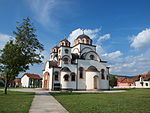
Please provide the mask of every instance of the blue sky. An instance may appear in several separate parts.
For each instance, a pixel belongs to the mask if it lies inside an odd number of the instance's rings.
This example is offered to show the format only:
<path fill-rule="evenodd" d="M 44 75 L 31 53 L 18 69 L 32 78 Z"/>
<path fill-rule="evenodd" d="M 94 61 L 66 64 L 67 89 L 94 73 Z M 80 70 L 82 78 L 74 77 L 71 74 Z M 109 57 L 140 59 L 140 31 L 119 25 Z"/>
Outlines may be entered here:
<path fill-rule="evenodd" d="M 80 34 L 82 34 L 82 29 L 84 29 L 86 34 L 90 36 L 94 40 L 94 44 L 97 45 L 97 50 L 102 60 L 108 60 L 108 64 L 111 68 L 110 72 L 114 74 L 125 75 L 130 75 L 132 76 L 150 71 L 150 20 L 150 6 L 149 8 L 150 0 L 87 0 L 0 0 L 0 49 L 2 49 L 4 45 L 10 38 L 15 36 L 11 32 L 15 30 L 16 25 L 16 21 L 21 22 L 23 18 L 30 17 L 36 28 L 37 32 L 38 38 L 43 45 L 44 43 L 45 51 L 41 54 L 44 54 L 45 58 L 43 62 L 49 59 L 49 55 L 53 46 L 59 43 L 60 40 L 64 39 L 64 35 L 72 42 Z M 43 64 L 33 66 L 26 72 L 35 73 L 42 75 Z"/>

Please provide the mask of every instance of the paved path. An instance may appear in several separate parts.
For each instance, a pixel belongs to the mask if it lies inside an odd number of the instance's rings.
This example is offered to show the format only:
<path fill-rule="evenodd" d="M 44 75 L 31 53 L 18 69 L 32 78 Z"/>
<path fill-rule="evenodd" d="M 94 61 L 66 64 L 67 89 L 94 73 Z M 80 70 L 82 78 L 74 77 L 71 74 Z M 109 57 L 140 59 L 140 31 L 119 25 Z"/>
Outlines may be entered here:
<path fill-rule="evenodd" d="M 57 100 L 56 102 L 56 99 L 47 92 L 37 91 L 32 103 L 31 107 L 30 108 L 29 113 L 70 113 L 64 108 L 63 107 Z"/>

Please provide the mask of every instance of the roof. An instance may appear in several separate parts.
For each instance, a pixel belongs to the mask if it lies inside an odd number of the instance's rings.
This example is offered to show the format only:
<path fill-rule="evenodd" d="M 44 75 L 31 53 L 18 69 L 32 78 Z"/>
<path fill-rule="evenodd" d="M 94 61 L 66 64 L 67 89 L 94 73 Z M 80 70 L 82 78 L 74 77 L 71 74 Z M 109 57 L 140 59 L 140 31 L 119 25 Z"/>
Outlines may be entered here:
<path fill-rule="evenodd" d="M 144 81 L 145 80 L 150 80 L 150 74 L 148 72 L 147 74 L 143 74 L 133 77 L 134 80 L 137 81 L 141 78 L 139 77 L 142 77 Z"/>
<path fill-rule="evenodd" d="M 21 78 L 16 78 L 18 79 L 14 79 L 14 82 L 21 82 Z"/>
<path fill-rule="evenodd" d="M 58 67 L 58 64 L 57 66 L 58 62 L 56 61 L 49 61 L 49 67 Z"/>
<path fill-rule="evenodd" d="M 25 75 L 26 75 L 30 78 L 35 79 L 42 79 L 39 75 L 35 74 L 28 73 L 24 73 L 24 75 L 22 77 Z"/>
<path fill-rule="evenodd" d="M 0 77 L 1 80 L 4 80 L 6 78 Z"/>
<path fill-rule="evenodd" d="M 150 74 L 149 73 L 147 74 L 138 75 L 143 77 L 143 80 L 150 80 Z"/>
<path fill-rule="evenodd" d="M 87 71 L 98 71 L 96 67 L 92 66 L 88 67 Z"/>
<path fill-rule="evenodd" d="M 59 42 L 66 41 L 64 42 L 69 42 L 66 38 L 62 40 Z"/>
<path fill-rule="evenodd" d="M 117 82 L 124 83 L 134 83 L 134 81 L 135 80 L 131 79 L 124 77 L 118 77 Z"/>
<path fill-rule="evenodd" d="M 90 37 L 84 34 L 80 35 L 76 38 L 79 39 L 80 38 L 81 39 L 86 38 L 91 40 Z"/>
<path fill-rule="evenodd" d="M 59 46 L 55 45 L 57 46 L 52 47 L 55 48 L 59 48 Z"/>
<path fill-rule="evenodd" d="M 60 70 L 63 71 L 69 71 L 71 70 L 67 67 L 64 67 Z"/>
<path fill-rule="evenodd" d="M 71 53 L 73 61 L 74 60 L 79 58 L 79 55 L 77 54 Z"/>

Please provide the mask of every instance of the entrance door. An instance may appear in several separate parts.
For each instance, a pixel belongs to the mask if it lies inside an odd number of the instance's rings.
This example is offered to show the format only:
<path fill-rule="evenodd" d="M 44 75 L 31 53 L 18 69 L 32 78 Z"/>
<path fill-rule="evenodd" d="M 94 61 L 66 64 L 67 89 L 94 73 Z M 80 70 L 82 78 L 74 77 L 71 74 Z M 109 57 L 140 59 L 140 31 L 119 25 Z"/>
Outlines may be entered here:
<path fill-rule="evenodd" d="M 49 89 L 49 77 L 50 79 L 49 73 L 46 72 L 44 75 L 44 88 Z"/>
<path fill-rule="evenodd" d="M 98 89 L 98 76 L 94 76 L 94 89 Z"/>

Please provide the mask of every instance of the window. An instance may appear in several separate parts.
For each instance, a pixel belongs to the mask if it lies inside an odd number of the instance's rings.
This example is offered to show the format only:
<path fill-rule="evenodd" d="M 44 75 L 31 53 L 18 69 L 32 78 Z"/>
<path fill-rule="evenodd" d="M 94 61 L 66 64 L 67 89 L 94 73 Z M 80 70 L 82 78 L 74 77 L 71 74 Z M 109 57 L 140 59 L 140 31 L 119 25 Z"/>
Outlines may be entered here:
<path fill-rule="evenodd" d="M 94 60 L 94 55 L 90 55 L 90 59 L 93 60 Z"/>
<path fill-rule="evenodd" d="M 73 73 L 75 72 L 71 73 L 71 81 L 75 81 L 75 73 Z"/>
<path fill-rule="evenodd" d="M 68 64 L 68 58 L 63 58 L 64 64 Z"/>
<path fill-rule="evenodd" d="M 87 44 L 89 44 L 89 40 L 87 40 Z"/>
<path fill-rule="evenodd" d="M 62 50 L 59 50 L 59 55 L 61 51 Z"/>
<path fill-rule="evenodd" d="M 79 70 L 79 77 L 82 78 L 83 78 L 83 69 L 84 71 L 83 67 L 80 67 Z"/>
<path fill-rule="evenodd" d="M 103 68 L 101 71 L 101 79 L 105 79 L 104 73 L 105 71 Z"/>
<path fill-rule="evenodd" d="M 107 74 L 107 80 L 109 80 L 109 76 Z"/>
<path fill-rule="evenodd" d="M 84 39 L 82 41 L 84 44 Z"/>
<path fill-rule="evenodd" d="M 148 83 L 145 83 L 146 86 L 148 86 Z"/>
<path fill-rule="evenodd" d="M 141 86 L 143 86 L 143 81 L 140 82 Z"/>
<path fill-rule="evenodd" d="M 69 75 L 67 74 L 65 75 L 64 76 L 64 81 L 69 81 Z"/>
<path fill-rule="evenodd" d="M 55 81 L 58 81 L 59 80 L 58 75 L 59 75 L 58 72 L 54 72 Z"/>
<path fill-rule="evenodd" d="M 65 49 L 65 53 L 68 54 L 69 50 L 67 49 Z"/>

